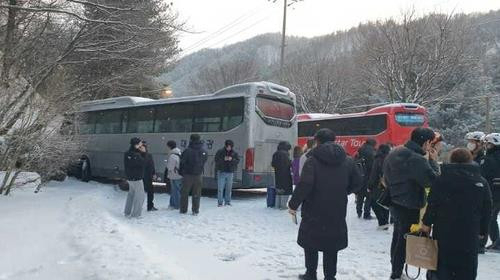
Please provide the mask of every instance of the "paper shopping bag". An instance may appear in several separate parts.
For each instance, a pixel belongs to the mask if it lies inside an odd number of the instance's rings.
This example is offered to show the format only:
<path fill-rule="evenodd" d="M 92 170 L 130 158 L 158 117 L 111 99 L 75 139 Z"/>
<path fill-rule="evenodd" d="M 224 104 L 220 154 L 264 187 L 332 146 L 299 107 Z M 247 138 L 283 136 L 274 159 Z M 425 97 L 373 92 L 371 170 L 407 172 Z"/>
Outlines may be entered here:
<path fill-rule="evenodd" d="M 413 266 L 430 270 L 437 270 L 438 258 L 438 241 L 430 238 L 422 236 L 411 235 L 407 235 L 406 240 L 406 263 Z"/>

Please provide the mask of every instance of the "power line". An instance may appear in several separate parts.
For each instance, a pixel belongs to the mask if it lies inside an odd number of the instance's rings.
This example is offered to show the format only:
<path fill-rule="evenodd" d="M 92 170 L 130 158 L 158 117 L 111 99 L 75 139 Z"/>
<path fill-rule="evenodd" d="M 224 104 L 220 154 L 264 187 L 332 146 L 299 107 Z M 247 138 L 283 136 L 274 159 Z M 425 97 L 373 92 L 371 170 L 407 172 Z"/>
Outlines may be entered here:
<path fill-rule="evenodd" d="M 261 23 L 266 20 L 271 16 L 269 15 L 265 16 L 267 17 L 262 18 L 257 21 L 254 22 L 250 25 L 238 31 L 227 37 L 207 47 L 210 48 L 211 48 L 232 38 L 238 35 L 255 26 Z"/>
<path fill-rule="evenodd" d="M 253 9 L 237 18 L 226 25 L 213 32 L 207 36 L 196 42 L 187 47 L 183 52 L 187 52 L 197 48 L 210 41 L 218 37 L 226 32 L 243 23 L 249 19 L 253 16 L 257 15 L 263 11 L 262 6 L 263 8 L 263 5 L 259 5 Z"/>

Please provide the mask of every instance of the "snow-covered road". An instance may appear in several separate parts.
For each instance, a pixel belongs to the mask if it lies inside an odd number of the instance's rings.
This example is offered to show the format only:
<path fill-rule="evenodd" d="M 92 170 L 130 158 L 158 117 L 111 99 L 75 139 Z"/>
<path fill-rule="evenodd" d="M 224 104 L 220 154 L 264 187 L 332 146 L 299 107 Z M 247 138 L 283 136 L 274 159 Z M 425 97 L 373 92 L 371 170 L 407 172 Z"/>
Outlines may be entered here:
<path fill-rule="evenodd" d="M 27 188 L 15 190 L 11 197 L 0 197 L 0 279 L 168 279 L 183 280 L 192 279 L 215 280 L 234 279 L 249 280 L 272 279 L 295 279 L 303 269 L 303 252 L 296 244 L 297 229 L 286 212 L 265 208 L 265 195 L 244 193 L 235 195 L 232 207 L 218 208 L 213 197 L 203 197 L 200 215 L 196 217 L 167 210 L 168 194 L 157 194 L 155 200 L 161 211 L 145 213 L 141 219 L 126 219 L 122 214 L 126 193 L 113 186 L 93 182 L 82 183 L 72 179 L 62 183 L 50 183 L 37 195 Z M 339 254 L 339 280 L 383 280 L 388 278 L 390 271 L 389 258 L 390 232 L 375 231 L 376 222 L 359 220 L 355 215 L 354 206 L 350 200 L 348 222 L 350 243 L 349 248 Z M 500 279 L 500 255 L 487 254 L 480 257 L 479 280 Z"/>

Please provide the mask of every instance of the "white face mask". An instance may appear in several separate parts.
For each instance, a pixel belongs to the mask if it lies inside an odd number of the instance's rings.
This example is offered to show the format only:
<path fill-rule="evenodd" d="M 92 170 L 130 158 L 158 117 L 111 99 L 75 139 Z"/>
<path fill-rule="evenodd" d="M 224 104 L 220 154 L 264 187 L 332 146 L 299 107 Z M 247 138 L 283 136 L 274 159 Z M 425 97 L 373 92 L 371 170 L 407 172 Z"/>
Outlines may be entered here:
<path fill-rule="evenodd" d="M 475 151 L 477 147 L 477 144 L 470 142 L 468 143 L 467 144 L 467 149 L 469 149 L 471 151 Z"/>

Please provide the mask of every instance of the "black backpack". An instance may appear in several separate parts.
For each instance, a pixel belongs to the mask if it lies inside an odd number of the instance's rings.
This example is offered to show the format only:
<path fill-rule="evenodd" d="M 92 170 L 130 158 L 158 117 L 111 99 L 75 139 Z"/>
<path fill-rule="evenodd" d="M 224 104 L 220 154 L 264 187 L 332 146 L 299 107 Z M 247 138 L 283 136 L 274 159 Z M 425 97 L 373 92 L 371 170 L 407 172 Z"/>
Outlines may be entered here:
<path fill-rule="evenodd" d="M 360 156 L 361 155 L 357 154 L 354 160 L 356 168 L 358 169 L 359 173 L 364 180 L 367 175 L 368 177 L 367 170 L 367 166 L 365 158 Z"/>

